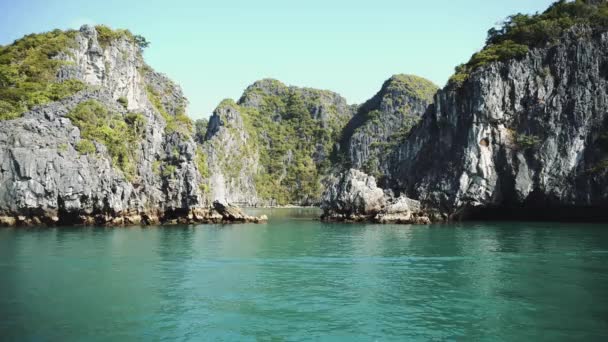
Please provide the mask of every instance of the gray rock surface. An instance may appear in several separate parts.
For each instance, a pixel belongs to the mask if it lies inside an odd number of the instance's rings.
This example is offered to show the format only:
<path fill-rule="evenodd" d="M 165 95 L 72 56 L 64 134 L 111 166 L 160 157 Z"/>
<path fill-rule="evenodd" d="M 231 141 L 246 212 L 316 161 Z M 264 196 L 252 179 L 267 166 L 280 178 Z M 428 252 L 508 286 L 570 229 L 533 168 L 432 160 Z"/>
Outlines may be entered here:
<path fill-rule="evenodd" d="M 253 146 L 252 138 L 244 127 L 243 120 L 238 107 L 233 101 L 227 100 L 218 106 L 209 120 L 205 140 L 202 145 L 207 157 L 210 175 L 209 184 L 212 200 L 248 206 L 255 206 L 259 201 L 255 185 L 255 179 L 259 166 L 259 157 L 258 152 Z"/>
<path fill-rule="evenodd" d="M 405 223 L 428 224 L 430 221 L 420 202 L 403 196 L 395 198 L 391 191 L 385 191 L 377 186 L 375 178 L 355 169 L 350 169 L 334 179 L 328 179 L 321 207 L 323 211 L 322 219 L 328 221 L 369 221 L 381 223 Z"/>
<path fill-rule="evenodd" d="M 398 194 L 420 201 L 427 215 L 435 221 L 450 217 L 454 219 L 535 219 L 608 220 L 608 194 L 608 43 L 608 33 L 576 25 L 559 41 L 541 48 L 532 49 L 524 58 L 492 63 L 473 72 L 463 85 L 448 85 L 435 96 L 435 105 L 429 106 L 420 123 L 414 127 L 406 138 L 389 152 L 386 171 L 382 172 L 385 192 Z M 332 208 L 332 201 L 347 197 L 350 192 L 338 178 L 326 189 L 324 206 Z M 378 191 L 372 188 L 366 190 L 375 196 Z"/>
<path fill-rule="evenodd" d="M 57 57 L 72 62 L 61 69 L 58 75 L 59 81 L 74 78 L 86 82 L 89 88 L 61 101 L 38 107 L 26 113 L 20 118 L 0 122 L 0 215 L 4 224 L 70 224 L 74 223 L 125 224 L 144 222 L 154 223 L 183 216 L 192 210 L 211 205 L 200 189 L 201 179 L 195 160 L 196 145 L 190 137 L 165 133 L 166 121 L 148 98 L 146 88 L 161 89 L 163 106 L 169 115 L 176 115 L 176 109 L 184 106 L 186 101 L 179 88 L 164 76 L 150 70 L 144 63 L 138 47 L 127 38 L 119 38 L 102 47 L 93 28 L 84 26 L 76 36 L 74 49 Z M 93 155 L 81 155 L 75 148 L 81 138 L 79 130 L 66 116 L 77 104 L 87 100 L 96 100 L 114 112 L 124 115 L 128 110 L 142 114 L 146 118 L 145 138 L 132 148 L 137 151 L 137 170 L 135 179 L 129 180 L 113 165 L 104 145 L 96 143 L 97 153 Z M 174 167 L 172 175 L 164 175 L 156 169 L 158 165 Z M 127 109 L 117 103 L 120 97 L 128 99 Z"/>
<path fill-rule="evenodd" d="M 267 221 L 266 214 L 259 217 L 250 216 L 246 214 L 239 208 L 233 205 L 228 204 L 228 203 L 217 200 L 213 202 L 213 208 L 221 215 L 223 220 L 229 222 L 246 222 L 261 223 Z"/>
<path fill-rule="evenodd" d="M 377 187 L 375 178 L 355 169 L 351 169 L 333 179 L 329 180 L 325 191 L 321 208 L 325 211 L 325 216 L 342 217 L 348 218 L 355 217 L 372 217 L 382 211 L 386 205 L 387 201 L 383 190 Z"/>
<path fill-rule="evenodd" d="M 391 175 L 395 188 L 451 214 L 464 218 L 495 213 L 489 209 L 495 208 L 514 215 L 534 215 L 551 217 L 568 216 L 578 219 L 593 219 L 585 215 L 600 215 L 608 205 L 606 158 L 608 154 L 604 138 L 608 127 L 608 33 L 578 26 L 573 28 L 556 44 L 532 50 L 524 59 L 492 64 L 474 72 L 461 88 L 449 85 L 436 96 L 437 109 L 426 116 L 407 141 L 398 147 L 394 154 Z"/>
<path fill-rule="evenodd" d="M 419 76 L 398 74 L 386 80 L 377 94 L 358 108 L 358 112 L 349 122 L 343 130 L 340 144 L 340 148 L 347 158 L 350 167 L 363 170 L 367 173 L 379 176 L 388 172 L 388 155 L 392 149 L 405 139 L 409 131 L 427 111 L 429 105 L 433 103 L 433 97 L 439 88 L 431 82 Z"/>

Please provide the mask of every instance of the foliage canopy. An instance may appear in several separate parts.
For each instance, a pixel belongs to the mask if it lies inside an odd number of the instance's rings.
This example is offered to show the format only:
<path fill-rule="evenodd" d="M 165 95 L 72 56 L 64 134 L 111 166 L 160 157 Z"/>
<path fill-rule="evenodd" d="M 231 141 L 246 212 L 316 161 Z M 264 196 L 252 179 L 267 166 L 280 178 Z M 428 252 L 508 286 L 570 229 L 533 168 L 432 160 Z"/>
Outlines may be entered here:
<path fill-rule="evenodd" d="M 85 88 L 84 84 L 78 80 L 72 79 L 61 82 L 57 82 L 57 72 L 61 66 L 68 63 L 55 57 L 61 53 L 65 53 L 69 47 L 74 47 L 76 31 L 67 31 L 55 30 L 47 33 L 28 35 L 7 46 L 0 46 L 0 120 L 5 120 L 17 118 L 35 106 L 59 100 L 69 96 Z"/>
<path fill-rule="evenodd" d="M 554 3 L 544 12 L 530 15 L 519 13 L 508 17 L 499 27 L 491 28 L 488 32 L 485 48 L 474 54 L 469 61 L 456 67 L 455 73 L 450 79 L 449 83 L 461 86 L 468 78 L 470 73 L 480 67 L 496 61 L 504 61 L 525 56 L 531 48 L 539 47 L 549 43 L 554 43 L 569 29 L 576 25 L 585 25 L 595 28 L 604 29 L 608 27 L 608 2 L 604 1 L 598 4 L 597 1 L 583 0 L 568 1 L 561 0 Z"/>

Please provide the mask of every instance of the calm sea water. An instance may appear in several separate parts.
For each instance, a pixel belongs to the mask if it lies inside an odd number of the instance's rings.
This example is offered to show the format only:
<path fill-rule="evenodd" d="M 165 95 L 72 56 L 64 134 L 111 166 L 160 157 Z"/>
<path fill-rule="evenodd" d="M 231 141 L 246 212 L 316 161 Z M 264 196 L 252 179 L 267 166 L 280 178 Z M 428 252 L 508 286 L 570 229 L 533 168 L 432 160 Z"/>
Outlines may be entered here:
<path fill-rule="evenodd" d="M 455 340 L 519 341 L 608 340 L 608 226 L 546 223 L 477 223 L 429 226 L 396 226 L 327 224 L 311 220 L 311 210 L 273 210 L 268 225 L 217 225 L 139 228 L 16 229 L 0 229 L 0 340 L 64 341 L 129 340 L 297 341 L 302 340 L 354 341 Z"/>

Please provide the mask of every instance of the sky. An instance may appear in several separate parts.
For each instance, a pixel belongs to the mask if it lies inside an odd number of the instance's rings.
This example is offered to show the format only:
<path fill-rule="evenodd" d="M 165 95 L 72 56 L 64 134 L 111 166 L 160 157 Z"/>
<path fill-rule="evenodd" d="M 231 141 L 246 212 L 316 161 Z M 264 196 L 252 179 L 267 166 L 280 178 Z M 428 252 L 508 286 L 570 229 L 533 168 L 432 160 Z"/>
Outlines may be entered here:
<path fill-rule="evenodd" d="M 156 70 L 166 74 L 181 86 L 189 100 L 188 114 L 195 119 L 209 116 L 223 98 L 238 99 L 248 85 L 261 78 L 275 78 L 289 85 L 304 86 L 336 91 L 352 103 L 361 103 L 373 96 L 387 78 L 396 73 L 417 74 L 443 87 L 457 65 L 467 61 L 472 54 L 483 46 L 487 30 L 511 14 L 544 11 L 554 0 L 297 0 L 210 0 L 134 1 L 102 0 L 95 1 L 73 0 L 0 0 L 0 45 L 8 44 L 26 34 L 58 29 L 77 28 L 84 24 L 104 24 L 114 28 L 125 28 L 144 36 L 151 44 L 144 54 L 145 60 Z"/>

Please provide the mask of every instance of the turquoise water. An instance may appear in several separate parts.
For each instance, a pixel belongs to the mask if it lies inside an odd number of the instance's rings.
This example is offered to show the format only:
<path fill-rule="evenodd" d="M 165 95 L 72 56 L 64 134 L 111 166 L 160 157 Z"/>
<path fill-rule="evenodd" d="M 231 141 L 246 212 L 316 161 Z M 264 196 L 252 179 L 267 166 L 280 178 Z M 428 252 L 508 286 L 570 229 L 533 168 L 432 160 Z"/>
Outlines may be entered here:
<path fill-rule="evenodd" d="M 466 340 L 507 341 L 608 340 L 608 226 L 546 223 L 475 223 L 429 226 L 395 226 L 326 224 L 308 219 L 310 210 L 274 210 L 267 225 L 222 225 L 136 228 L 0 229 L 0 340 L 65 341 L 141 340 L 284 341 L 314 340 L 345 341 Z"/>

